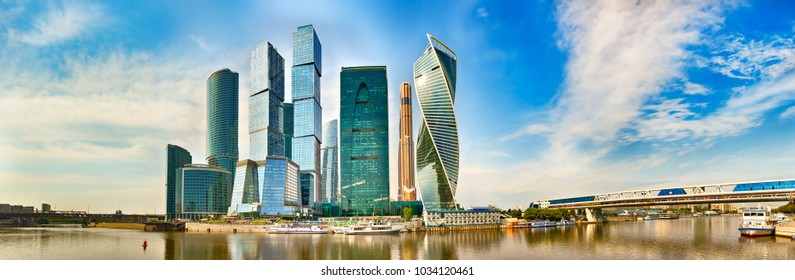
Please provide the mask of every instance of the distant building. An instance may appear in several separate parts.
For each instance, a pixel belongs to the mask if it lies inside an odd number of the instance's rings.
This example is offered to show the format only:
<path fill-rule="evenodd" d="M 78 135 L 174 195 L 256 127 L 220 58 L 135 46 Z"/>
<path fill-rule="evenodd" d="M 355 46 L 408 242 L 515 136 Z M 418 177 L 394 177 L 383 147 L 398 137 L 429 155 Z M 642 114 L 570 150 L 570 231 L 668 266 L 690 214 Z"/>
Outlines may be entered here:
<path fill-rule="evenodd" d="M 228 214 L 238 214 L 255 212 L 260 215 L 292 215 L 300 213 L 300 194 L 298 186 L 298 165 L 285 157 L 268 157 L 265 161 L 259 161 L 243 160 L 238 162 L 231 204 L 228 210 Z"/>
<path fill-rule="evenodd" d="M 11 213 L 11 205 L 9 204 L 0 204 L 0 213 L 4 214 L 7 213 Z"/>
<path fill-rule="evenodd" d="M 374 211 L 380 214 L 387 212 L 389 197 L 389 138 L 388 93 L 387 70 L 386 66 L 365 66 L 361 67 L 342 67 L 340 75 L 340 145 L 340 177 L 341 206 L 345 215 L 371 215 Z"/>
<path fill-rule="evenodd" d="M 417 143 L 416 156 L 416 166 L 417 182 L 424 207 L 427 211 L 452 210 L 457 208 L 455 197 L 458 185 L 459 153 L 459 140 L 454 105 L 456 95 L 457 57 L 453 51 L 436 38 L 428 34 L 428 44 L 422 54 L 414 63 L 414 83 L 419 106 L 422 113 Z"/>
<path fill-rule="evenodd" d="M 177 170 L 187 164 L 191 164 L 192 160 L 191 154 L 185 149 L 177 145 L 167 144 L 166 151 L 167 156 L 166 159 L 166 217 L 169 219 L 175 218 L 176 188 Z"/>
<path fill-rule="evenodd" d="M 43 203 L 41 209 L 41 213 L 48 213 L 52 211 L 51 209 L 51 205 L 46 203 Z"/>
<path fill-rule="evenodd" d="M 178 218 L 199 219 L 211 216 L 220 216 L 226 214 L 231 200 L 230 196 L 231 192 L 231 181 L 232 174 L 226 169 L 214 166 L 201 164 L 189 164 L 178 169 L 176 180 L 177 185 L 176 190 L 177 201 L 175 204 L 175 212 Z"/>
<path fill-rule="evenodd" d="M 399 121 L 400 130 L 398 162 L 398 201 L 417 201 L 416 192 L 414 183 L 415 179 L 414 174 L 414 145 L 412 127 L 412 107 L 411 102 L 412 94 L 411 85 L 405 81 L 400 88 L 400 99 L 401 103 L 400 112 L 400 123 Z"/>
<path fill-rule="evenodd" d="M 340 199 L 339 192 L 339 179 L 338 146 L 338 121 L 335 119 L 324 124 L 323 131 L 324 140 L 321 147 L 321 166 L 322 182 L 323 186 L 322 191 L 323 202 L 336 202 Z"/>
<path fill-rule="evenodd" d="M 251 78 L 250 86 L 251 94 L 249 98 L 249 127 L 250 159 L 257 161 L 265 160 L 269 156 L 285 157 L 285 151 L 283 127 L 284 77 L 284 59 L 273 46 L 270 42 L 263 42 L 257 46 L 251 54 L 250 68 Z"/>
<path fill-rule="evenodd" d="M 322 70 L 321 45 L 313 25 L 306 25 L 297 28 L 293 35 L 292 95 L 294 107 L 294 126 L 293 133 L 292 158 L 300 167 L 300 182 L 302 197 L 302 205 L 306 208 L 312 208 L 314 203 L 321 201 L 320 154 L 320 143 L 322 135 L 322 112 L 320 98 L 320 81 Z"/>
<path fill-rule="evenodd" d="M 228 69 L 221 69 L 211 74 L 207 81 L 207 161 L 209 165 L 219 167 L 228 171 L 233 175 L 235 172 L 235 166 L 238 160 L 238 85 L 238 73 L 232 71 Z M 230 176 L 230 184 L 233 176 Z"/>

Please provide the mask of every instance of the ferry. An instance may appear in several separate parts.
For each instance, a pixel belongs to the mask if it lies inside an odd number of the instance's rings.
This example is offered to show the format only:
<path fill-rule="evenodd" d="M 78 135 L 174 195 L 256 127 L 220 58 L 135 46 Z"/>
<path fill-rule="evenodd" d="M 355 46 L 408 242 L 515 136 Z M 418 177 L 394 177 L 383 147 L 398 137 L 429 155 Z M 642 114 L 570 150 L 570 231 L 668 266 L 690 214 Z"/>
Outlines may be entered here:
<path fill-rule="evenodd" d="M 660 214 L 658 218 L 659 219 L 678 219 L 679 217 L 679 215 L 677 214 L 668 213 L 666 214 Z"/>
<path fill-rule="evenodd" d="M 369 235 L 392 234 L 396 234 L 401 232 L 402 228 L 394 228 L 389 224 L 379 224 L 369 223 L 365 225 L 351 225 L 344 229 L 343 233 L 347 235 Z"/>
<path fill-rule="evenodd" d="M 770 212 L 765 210 L 744 210 L 742 213 L 742 218 L 740 226 L 738 229 L 742 235 L 747 236 L 762 236 L 773 235 L 775 228 L 771 221 Z"/>
<path fill-rule="evenodd" d="M 280 224 L 280 225 L 272 227 L 267 230 L 268 233 L 279 234 L 325 234 L 329 233 L 329 230 L 316 225 L 308 226 L 303 226 L 292 224 Z"/>
<path fill-rule="evenodd" d="M 573 221 L 569 220 L 562 220 L 556 223 L 557 226 L 567 226 L 573 225 L 577 224 Z"/>
<path fill-rule="evenodd" d="M 552 227 L 558 226 L 557 225 L 557 223 L 555 222 L 545 220 L 541 220 L 539 221 L 531 222 L 530 227 L 533 228 Z"/>

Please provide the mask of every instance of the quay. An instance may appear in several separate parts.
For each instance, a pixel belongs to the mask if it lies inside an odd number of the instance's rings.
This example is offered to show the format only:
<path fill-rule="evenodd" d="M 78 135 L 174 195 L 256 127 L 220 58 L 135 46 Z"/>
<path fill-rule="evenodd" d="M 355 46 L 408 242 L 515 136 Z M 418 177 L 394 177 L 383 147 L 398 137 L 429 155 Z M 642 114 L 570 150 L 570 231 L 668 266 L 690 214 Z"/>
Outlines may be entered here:
<path fill-rule="evenodd" d="M 795 222 L 789 222 L 789 223 L 778 225 L 775 226 L 775 231 L 774 231 L 776 236 L 780 236 L 794 238 L 795 240 Z"/>

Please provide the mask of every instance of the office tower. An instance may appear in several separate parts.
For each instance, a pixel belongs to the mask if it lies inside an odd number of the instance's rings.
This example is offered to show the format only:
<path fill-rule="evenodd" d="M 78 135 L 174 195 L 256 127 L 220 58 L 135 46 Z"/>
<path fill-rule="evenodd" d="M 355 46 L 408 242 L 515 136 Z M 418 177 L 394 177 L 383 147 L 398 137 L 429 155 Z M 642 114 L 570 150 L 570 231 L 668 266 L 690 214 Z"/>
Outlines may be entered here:
<path fill-rule="evenodd" d="M 231 180 L 232 174 L 228 170 L 214 166 L 199 164 L 189 164 L 178 169 L 176 179 L 176 196 L 175 211 L 178 218 L 198 219 L 210 216 L 220 216 L 226 214 L 230 204 Z"/>
<path fill-rule="evenodd" d="M 336 119 L 326 122 L 323 126 L 323 132 L 324 140 L 321 147 L 322 161 L 321 160 L 322 171 L 322 185 L 323 183 L 322 194 L 323 202 L 338 202 L 340 197 L 338 192 L 339 186 L 338 151 L 338 121 Z"/>
<path fill-rule="evenodd" d="M 232 188 L 231 202 L 228 210 L 228 214 L 251 212 L 253 211 L 252 204 L 260 202 L 259 197 L 259 185 L 260 177 L 257 171 L 258 166 L 256 161 L 246 159 L 244 160 L 240 160 L 236 165 L 236 173 L 234 177 L 234 181 Z"/>
<path fill-rule="evenodd" d="M 285 157 L 292 160 L 292 148 L 293 134 L 294 112 L 294 108 L 292 103 L 283 103 L 283 129 L 285 149 Z"/>
<path fill-rule="evenodd" d="M 264 165 L 259 168 L 263 168 L 264 180 L 261 186 L 261 202 L 260 215 L 292 215 L 300 213 L 301 203 L 299 192 L 299 166 L 289 159 L 282 157 L 268 157 Z"/>
<path fill-rule="evenodd" d="M 169 219 L 175 218 L 175 205 L 177 197 L 176 196 L 176 178 L 178 169 L 187 164 L 191 164 L 192 158 L 189 152 L 185 149 L 176 145 L 168 144 L 166 148 L 167 157 L 166 162 L 166 218 Z"/>
<path fill-rule="evenodd" d="M 235 166 L 238 160 L 238 73 L 230 71 L 229 69 L 222 69 L 211 74 L 207 81 L 207 161 L 209 165 L 220 167 L 228 171 L 233 175 L 235 174 Z"/>
<path fill-rule="evenodd" d="M 340 172 L 341 206 L 346 215 L 369 215 L 374 213 L 383 214 L 388 207 L 389 199 L 389 177 L 388 94 L 386 66 L 366 66 L 362 67 L 343 67 L 340 76 Z"/>
<path fill-rule="evenodd" d="M 400 88 L 400 123 L 399 121 L 400 130 L 398 164 L 398 201 L 416 201 L 416 190 L 414 186 L 414 148 L 412 132 L 412 112 L 411 97 L 412 93 L 411 86 L 408 82 L 403 82 Z"/>
<path fill-rule="evenodd" d="M 416 155 L 416 167 L 417 181 L 420 192 L 421 199 L 426 210 L 450 210 L 456 208 L 455 195 L 458 182 L 459 149 L 457 125 L 454 110 L 456 87 L 457 58 L 455 53 L 440 41 L 428 33 L 428 44 L 422 55 L 414 62 L 414 83 L 422 116 L 418 137 Z"/>
<path fill-rule="evenodd" d="M 250 159 L 256 161 L 266 160 L 267 156 L 278 156 L 283 157 L 285 153 L 283 126 L 284 78 L 284 59 L 269 42 L 262 42 L 251 52 L 250 69 L 251 78 L 250 85 L 249 110 L 249 123 Z"/>
<path fill-rule="evenodd" d="M 294 114 L 293 147 L 292 158 L 300 167 L 300 183 L 302 195 L 302 206 L 311 207 L 313 203 L 321 201 L 320 155 L 320 149 L 322 118 L 322 113 L 320 103 L 320 79 L 322 71 L 321 65 L 321 44 L 312 25 L 306 25 L 297 28 L 293 35 L 292 93 L 294 108 Z"/>

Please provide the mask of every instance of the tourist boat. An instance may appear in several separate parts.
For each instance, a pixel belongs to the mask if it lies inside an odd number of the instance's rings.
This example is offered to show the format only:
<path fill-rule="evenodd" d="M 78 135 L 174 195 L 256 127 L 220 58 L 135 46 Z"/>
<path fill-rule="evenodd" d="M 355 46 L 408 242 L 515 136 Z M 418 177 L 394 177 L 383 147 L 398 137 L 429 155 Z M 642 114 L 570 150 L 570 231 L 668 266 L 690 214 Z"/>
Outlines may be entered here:
<path fill-rule="evenodd" d="M 783 213 L 774 213 L 772 218 L 772 222 L 775 224 L 781 224 L 789 222 L 789 220 L 788 216 Z"/>
<path fill-rule="evenodd" d="M 562 220 L 556 223 L 557 226 L 567 226 L 573 225 L 577 224 L 573 221 L 569 220 Z"/>
<path fill-rule="evenodd" d="M 324 234 L 329 233 L 329 230 L 316 225 L 308 226 L 292 224 L 280 224 L 272 227 L 267 230 L 268 233 L 281 234 Z"/>
<path fill-rule="evenodd" d="M 397 234 L 403 230 L 400 228 L 393 228 L 390 223 L 384 224 L 376 224 L 371 222 L 365 225 L 360 224 L 358 225 L 351 225 L 344 229 L 343 233 L 347 235 L 368 235 L 391 234 Z"/>
<path fill-rule="evenodd" d="M 545 220 L 541 220 L 539 221 L 535 221 L 530 223 L 530 227 L 533 228 L 552 227 L 558 226 L 557 225 L 557 223 L 552 221 Z"/>
<path fill-rule="evenodd" d="M 676 214 L 666 213 L 668 214 L 660 214 L 658 218 L 659 219 L 678 219 L 680 215 Z"/>
<path fill-rule="evenodd" d="M 771 221 L 770 212 L 766 210 L 744 210 L 742 213 L 742 218 L 741 223 L 738 229 L 742 235 L 747 236 L 762 236 L 773 235 L 775 228 Z"/>
<path fill-rule="evenodd" d="M 699 213 L 695 213 L 691 216 L 694 217 L 699 217 L 703 214 Z"/>
<path fill-rule="evenodd" d="M 649 215 L 648 215 L 644 217 L 643 220 L 653 220 L 653 217 Z"/>

